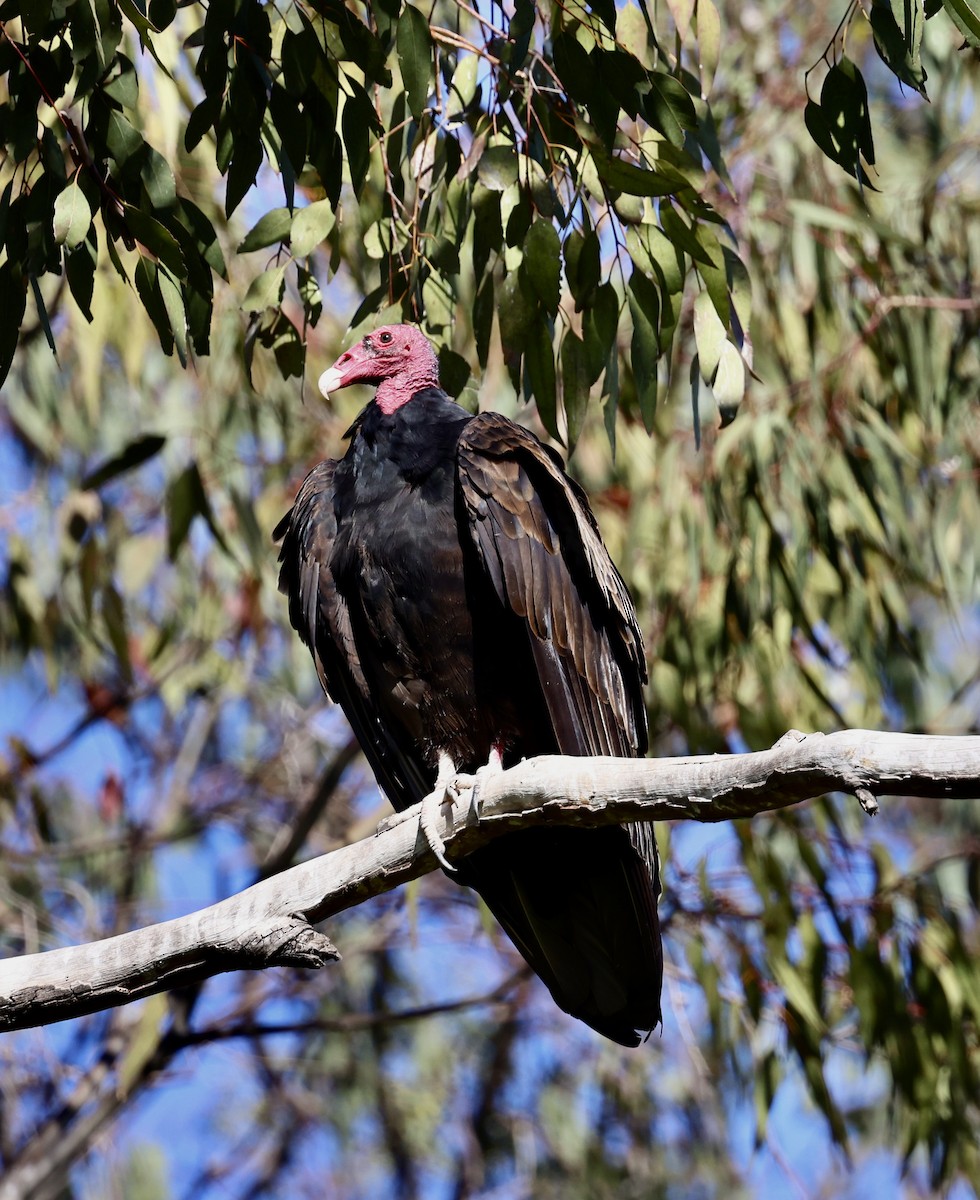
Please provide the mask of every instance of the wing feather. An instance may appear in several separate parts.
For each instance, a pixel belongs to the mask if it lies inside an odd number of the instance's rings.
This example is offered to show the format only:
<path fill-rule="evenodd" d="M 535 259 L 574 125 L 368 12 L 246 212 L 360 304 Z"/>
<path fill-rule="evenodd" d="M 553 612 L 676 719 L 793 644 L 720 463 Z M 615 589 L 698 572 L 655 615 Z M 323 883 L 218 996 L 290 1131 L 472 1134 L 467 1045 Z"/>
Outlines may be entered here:
<path fill-rule="evenodd" d="M 623 581 L 609 557 L 583 493 L 532 434 L 495 413 L 482 413 L 466 426 L 458 446 L 458 477 L 469 529 L 485 569 L 502 603 L 527 620 L 535 660 L 555 727 L 578 725 L 577 737 L 567 727 L 559 748 L 565 753 L 635 755 L 646 750 L 646 723 L 642 689 L 646 676 L 641 637 L 631 599 Z"/>
<path fill-rule="evenodd" d="M 402 728 L 381 720 L 371 696 L 357 648 L 348 605 L 337 584 L 330 566 L 337 530 L 334 496 L 335 461 L 327 460 L 314 467 L 301 486 L 293 506 L 276 527 L 273 540 L 281 541 L 279 590 L 288 597 L 290 622 L 311 652 L 324 692 L 342 707 L 380 785 L 395 808 L 404 808 L 419 801 L 427 792 L 428 771 L 419 748 Z"/>

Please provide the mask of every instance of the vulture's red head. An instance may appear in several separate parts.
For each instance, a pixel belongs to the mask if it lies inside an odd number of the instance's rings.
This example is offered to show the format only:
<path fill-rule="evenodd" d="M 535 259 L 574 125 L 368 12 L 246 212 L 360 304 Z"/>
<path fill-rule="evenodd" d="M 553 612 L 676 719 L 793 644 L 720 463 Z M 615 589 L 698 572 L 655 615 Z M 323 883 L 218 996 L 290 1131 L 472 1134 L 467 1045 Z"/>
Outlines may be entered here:
<path fill-rule="evenodd" d="M 341 355 L 331 367 L 320 376 L 319 388 L 324 397 L 351 384 L 364 383 L 378 385 L 376 401 L 385 413 L 390 413 L 410 400 L 415 393 L 425 388 L 439 386 L 438 359 L 428 339 L 414 326 L 401 324 L 384 326 L 368 334 L 352 348 Z"/>

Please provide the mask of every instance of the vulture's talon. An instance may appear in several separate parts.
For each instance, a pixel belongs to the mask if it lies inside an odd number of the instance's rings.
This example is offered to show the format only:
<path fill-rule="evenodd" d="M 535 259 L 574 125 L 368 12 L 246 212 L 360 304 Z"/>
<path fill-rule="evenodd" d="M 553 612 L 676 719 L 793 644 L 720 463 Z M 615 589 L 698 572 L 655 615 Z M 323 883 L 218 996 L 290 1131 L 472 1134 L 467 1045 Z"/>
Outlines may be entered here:
<path fill-rule="evenodd" d="M 453 802 L 450 787 L 440 787 L 437 782 L 437 788 L 425 797 L 421 803 L 419 824 L 428 846 L 444 870 L 453 874 L 457 870 L 449 861 L 445 854 L 446 843 L 439 831 L 437 823 L 441 813 L 444 817 L 451 833 L 452 808 Z"/>

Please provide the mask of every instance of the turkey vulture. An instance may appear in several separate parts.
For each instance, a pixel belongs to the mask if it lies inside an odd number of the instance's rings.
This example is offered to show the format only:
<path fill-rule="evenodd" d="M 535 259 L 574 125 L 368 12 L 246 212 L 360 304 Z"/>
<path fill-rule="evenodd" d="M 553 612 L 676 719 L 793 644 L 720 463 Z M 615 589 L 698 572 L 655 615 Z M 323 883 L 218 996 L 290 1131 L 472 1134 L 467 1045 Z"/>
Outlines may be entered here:
<path fill-rule="evenodd" d="M 453 771 L 472 773 L 490 761 L 507 766 L 539 754 L 637 756 L 647 750 L 643 645 L 630 597 L 604 546 L 583 491 L 564 472 L 560 458 L 525 429 L 493 411 L 472 416 L 440 389 L 437 358 L 428 340 L 412 326 L 379 327 L 341 356 L 319 381 L 324 395 L 356 382 L 377 385 L 377 392 L 349 429 L 345 457 L 314 466 L 273 536 L 282 540 L 279 588 L 288 596 L 290 621 L 312 653 L 321 684 L 344 711 L 382 788 L 398 811 L 419 802 Z M 659 1023 L 662 957 L 657 911 L 658 865 L 650 824 L 588 828 L 536 828 L 507 834 L 460 860 L 454 879 L 475 888 L 560 1007 L 620 1044 L 634 1046 Z"/>

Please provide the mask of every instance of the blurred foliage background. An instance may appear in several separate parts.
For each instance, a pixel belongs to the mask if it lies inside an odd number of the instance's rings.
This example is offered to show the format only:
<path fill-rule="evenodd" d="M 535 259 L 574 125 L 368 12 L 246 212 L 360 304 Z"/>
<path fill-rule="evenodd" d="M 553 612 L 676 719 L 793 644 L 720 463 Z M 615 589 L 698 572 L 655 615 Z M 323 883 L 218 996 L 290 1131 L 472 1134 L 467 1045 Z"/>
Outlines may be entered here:
<path fill-rule="evenodd" d="M 980 721 L 980 342 L 980 119 L 971 4 L 842 7 L 701 0 L 641 6 L 282 3 L 55 0 L 27 5 L 0 4 L 0 363 L 5 368 L 0 431 L 0 947 L 8 955 L 93 939 L 201 906 L 289 863 L 369 833 L 386 807 L 287 623 L 269 532 L 315 460 L 336 453 L 365 392 L 322 403 L 309 383 L 357 330 L 395 317 L 419 320 L 441 347 L 445 386 L 472 407 L 497 408 L 564 442 L 638 605 L 648 647 L 654 753 L 734 752 L 768 746 L 789 728 L 977 732 Z M 977 1194 L 980 1111 L 980 818 L 969 804 L 888 800 L 872 826 L 850 798 L 830 797 L 796 811 L 734 825 L 661 828 L 667 969 L 664 1033 L 634 1053 L 609 1045 L 558 1012 L 467 894 L 435 874 L 331 924 L 345 962 L 316 976 L 285 971 L 214 979 L 203 990 L 0 1040 L 0 1196 L 7 1197 L 819 1196 Z"/>

